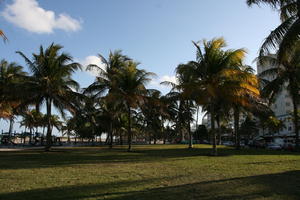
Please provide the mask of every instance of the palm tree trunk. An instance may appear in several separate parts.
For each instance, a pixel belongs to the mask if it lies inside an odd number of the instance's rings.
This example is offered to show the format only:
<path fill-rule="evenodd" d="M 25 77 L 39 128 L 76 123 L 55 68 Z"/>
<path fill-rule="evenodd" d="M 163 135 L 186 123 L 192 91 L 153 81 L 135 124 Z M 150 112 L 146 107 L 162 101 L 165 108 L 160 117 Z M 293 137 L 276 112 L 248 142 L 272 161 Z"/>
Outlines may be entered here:
<path fill-rule="evenodd" d="M 32 128 L 28 129 L 30 130 L 29 140 L 29 144 L 31 144 L 32 140 Z"/>
<path fill-rule="evenodd" d="M 193 147 L 193 136 L 191 130 L 191 121 L 189 117 L 188 122 L 188 127 L 189 141 L 189 147 L 187 148 L 192 149 Z M 189 114 L 191 114 L 191 109 L 190 111 L 191 104 L 189 100 L 187 102 L 188 106 Z"/>
<path fill-rule="evenodd" d="M 197 105 L 196 118 L 196 131 L 198 128 L 198 122 L 199 112 L 199 108 L 201 108 Z"/>
<path fill-rule="evenodd" d="M 45 151 L 49 151 L 52 145 L 52 134 L 51 117 L 51 107 L 52 101 L 49 99 L 46 100 L 47 112 L 47 129 L 46 142 Z"/>
<path fill-rule="evenodd" d="M 221 143 L 221 132 L 220 123 L 220 119 L 219 114 L 216 118 L 217 127 L 218 131 L 218 137 L 217 144 L 220 145 Z"/>
<path fill-rule="evenodd" d="M 110 125 L 110 134 L 109 132 L 110 136 L 109 148 L 112 148 L 113 146 L 113 124 L 111 120 Z"/>
<path fill-rule="evenodd" d="M 240 115 L 239 110 L 236 106 L 234 109 L 234 124 L 235 140 L 235 145 L 237 150 L 241 149 L 240 148 L 240 141 L 239 126 L 239 117 Z"/>
<path fill-rule="evenodd" d="M 26 142 L 26 134 L 24 134 L 24 138 L 23 142 L 24 146 Z"/>
<path fill-rule="evenodd" d="M 120 137 L 120 143 L 118 144 L 123 145 L 123 142 L 122 131 L 120 130 L 119 129 L 120 133 L 119 139 Z"/>
<path fill-rule="evenodd" d="M 70 144 L 71 143 L 70 134 L 71 133 L 68 133 L 67 138 L 67 142 Z"/>
<path fill-rule="evenodd" d="M 10 118 L 9 131 L 9 143 L 11 140 L 12 133 L 13 129 L 13 126 L 14 122 L 13 117 Z"/>
<path fill-rule="evenodd" d="M 128 131 L 127 129 L 128 135 L 128 151 L 129 153 L 132 149 L 131 148 L 132 139 L 131 126 L 131 110 L 129 105 L 128 107 Z"/>
<path fill-rule="evenodd" d="M 298 108 L 296 98 L 294 98 L 292 99 L 293 103 L 293 107 L 294 123 L 295 134 L 296 144 L 296 150 L 299 150 L 300 148 L 299 134 L 298 117 Z"/>
<path fill-rule="evenodd" d="M 212 108 L 211 113 L 211 131 L 213 142 L 213 150 L 212 154 L 213 156 L 217 156 L 217 152 L 216 141 L 215 124 L 215 114 Z"/>
<path fill-rule="evenodd" d="M 106 135 L 105 144 L 107 145 L 110 137 L 110 133 L 107 133 Z"/>
<path fill-rule="evenodd" d="M 189 119 L 188 125 L 189 139 L 189 147 L 187 148 L 192 149 L 193 147 L 193 136 L 191 130 L 191 123 Z"/>
<path fill-rule="evenodd" d="M 161 118 L 161 134 L 163 138 L 163 144 L 166 144 L 166 138 L 164 128 L 164 121 L 162 117 Z"/>

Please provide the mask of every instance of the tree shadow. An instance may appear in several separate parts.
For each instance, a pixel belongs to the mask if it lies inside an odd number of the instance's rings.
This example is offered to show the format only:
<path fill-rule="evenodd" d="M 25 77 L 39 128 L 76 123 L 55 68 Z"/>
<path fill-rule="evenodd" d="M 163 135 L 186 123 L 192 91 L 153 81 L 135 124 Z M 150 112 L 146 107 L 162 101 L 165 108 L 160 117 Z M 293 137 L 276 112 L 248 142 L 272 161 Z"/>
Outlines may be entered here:
<path fill-rule="evenodd" d="M 210 156 L 211 152 L 211 148 L 193 148 L 195 149 L 180 148 L 171 145 L 166 148 L 159 149 L 152 146 L 150 148 L 146 146 L 136 148 L 133 152 L 128 152 L 123 148 L 116 148 L 112 149 L 104 148 L 81 148 L 55 149 L 50 152 L 45 152 L 42 150 L 33 150 L 10 152 L 0 152 L 0 156 L 1 160 L 0 165 L 0 169 L 18 169 L 43 168 L 57 166 L 64 166 L 80 164 L 90 164 L 113 163 L 123 163 L 130 162 L 134 163 L 143 162 L 164 161 L 167 159 L 183 159 L 187 157 L 191 157 Z M 278 151 L 255 149 L 239 150 L 235 150 L 231 148 L 219 148 L 219 156 L 248 155 L 300 155 L 299 153 L 288 152 L 284 151 Z"/>
<path fill-rule="evenodd" d="M 188 200 L 196 199 L 207 200 L 213 200 L 217 199 L 221 200 L 264 199 L 271 199 L 298 200 L 300 195 L 300 171 L 290 171 L 282 173 L 261 175 L 257 176 L 243 177 L 219 180 L 199 182 L 174 186 L 161 186 L 154 188 L 155 183 L 159 183 L 162 179 L 155 179 L 128 181 L 100 184 L 80 185 L 61 187 L 47 188 L 0 194 L 0 199 L 10 200 L 29 199 L 59 200 L 64 199 L 100 199 L 123 200 L 152 200 L 156 199 L 165 200 L 175 199 Z M 178 178 L 177 176 L 172 178 L 167 178 L 170 180 Z"/>

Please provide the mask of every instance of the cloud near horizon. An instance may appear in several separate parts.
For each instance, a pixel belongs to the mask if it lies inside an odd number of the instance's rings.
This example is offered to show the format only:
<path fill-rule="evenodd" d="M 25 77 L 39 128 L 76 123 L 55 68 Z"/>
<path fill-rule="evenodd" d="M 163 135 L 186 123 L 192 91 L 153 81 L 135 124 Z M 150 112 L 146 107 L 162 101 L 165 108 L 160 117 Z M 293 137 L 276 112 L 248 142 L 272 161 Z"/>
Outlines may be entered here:
<path fill-rule="evenodd" d="M 55 29 L 59 29 L 64 31 L 71 32 L 77 31 L 81 29 L 81 22 L 71 17 L 67 14 L 57 14 L 53 11 L 49 10 L 46 10 L 39 6 L 37 0 L 13 0 L 13 3 L 6 5 L 5 9 L 0 14 L 9 22 L 15 25 L 28 31 L 40 34 L 47 33 L 53 33 Z"/>

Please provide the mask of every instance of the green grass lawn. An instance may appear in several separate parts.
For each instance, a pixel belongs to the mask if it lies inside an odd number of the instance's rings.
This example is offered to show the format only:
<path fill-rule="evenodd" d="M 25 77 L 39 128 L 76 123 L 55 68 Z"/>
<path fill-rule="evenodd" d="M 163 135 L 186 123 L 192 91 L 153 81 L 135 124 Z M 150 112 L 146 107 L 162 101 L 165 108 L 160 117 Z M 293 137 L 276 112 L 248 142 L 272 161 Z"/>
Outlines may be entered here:
<path fill-rule="evenodd" d="M 134 152 L 128 153 L 125 148 L 116 147 L 112 150 L 103 147 L 85 148 L 59 149 L 47 153 L 40 151 L 0 152 L 0 200 L 25 199 L 47 199 L 51 200 L 58 199 L 119 199 L 138 200 L 171 199 L 188 200 L 199 199 L 207 200 L 218 199 L 222 200 L 241 199 L 281 199 L 286 200 L 291 199 L 300 200 L 300 154 L 280 151 L 262 150 L 244 150 L 238 151 L 228 148 L 219 149 L 220 157 L 210 157 L 210 146 L 196 145 L 196 149 L 188 150 L 185 145 L 153 145 L 151 146 L 134 146 Z"/>

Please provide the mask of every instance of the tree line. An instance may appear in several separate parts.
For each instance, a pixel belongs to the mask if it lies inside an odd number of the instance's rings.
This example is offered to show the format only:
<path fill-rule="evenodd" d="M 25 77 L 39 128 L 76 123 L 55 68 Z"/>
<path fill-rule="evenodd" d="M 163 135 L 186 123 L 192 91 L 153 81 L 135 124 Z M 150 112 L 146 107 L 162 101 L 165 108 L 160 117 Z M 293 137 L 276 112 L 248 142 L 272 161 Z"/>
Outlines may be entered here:
<path fill-rule="evenodd" d="M 12 119 L 17 115 L 30 114 L 29 107 L 35 107 L 35 112 L 40 113 L 41 107 L 46 106 L 46 112 L 43 119 L 46 130 L 46 151 L 50 150 L 53 125 L 53 106 L 58 110 L 65 122 L 61 126 L 68 134 L 75 133 L 84 138 L 93 138 L 104 133 L 108 135 L 107 141 L 112 147 L 114 138 L 118 138 L 121 145 L 125 138 L 128 145 L 128 151 L 131 151 L 133 137 L 148 138 L 148 141 L 184 139 L 188 138 L 190 149 L 193 145 L 193 134 L 190 126 L 195 120 L 194 115 L 199 112 L 200 107 L 207 115 L 210 121 L 210 135 L 213 147 L 213 154 L 217 156 L 217 146 L 224 122 L 233 120 L 234 141 L 237 149 L 240 149 L 241 132 L 247 125 L 242 123 L 240 118 L 242 114 L 247 116 L 247 120 L 253 116 L 259 118 L 261 123 L 269 121 L 278 126 L 277 122 L 269 118 L 274 117 L 268 106 L 285 85 L 293 101 L 293 119 L 295 128 L 296 144 L 299 148 L 298 118 L 299 90 L 299 30 L 299 11 L 300 1 L 296 0 L 277 1 L 273 0 L 247 0 L 248 5 L 264 3 L 269 4 L 280 11 L 282 23 L 264 40 L 258 59 L 258 63 L 263 66 L 271 63 L 273 67 L 265 70 L 260 75 L 255 75 L 254 70 L 244 63 L 246 53 L 245 49 L 226 49 L 227 45 L 223 38 L 217 38 L 207 41 L 193 42 L 196 52 L 196 59 L 177 66 L 175 70 L 176 74 L 176 83 L 170 82 L 162 82 L 161 84 L 172 86 L 170 92 L 164 95 L 159 90 L 145 88 L 155 74 L 140 68 L 140 63 L 125 55 L 119 50 L 109 53 L 108 59 L 100 54 L 98 55 L 105 67 L 94 65 L 87 66 L 87 70 L 94 70 L 98 72 L 94 82 L 86 88 L 81 88 L 71 75 L 77 70 L 83 69 L 81 65 L 75 62 L 69 54 L 61 53 L 62 46 L 53 43 L 45 49 L 41 46 L 39 52 L 33 53 L 30 59 L 23 52 L 17 52 L 25 61 L 30 71 L 29 73 L 24 72 L 23 67 L 15 63 L 9 63 L 5 60 L 1 61 L 0 76 L 0 118 Z M 276 51 L 276 55 L 270 55 L 271 51 Z M 271 80 L 264 77 L 274 76 Z"/>

